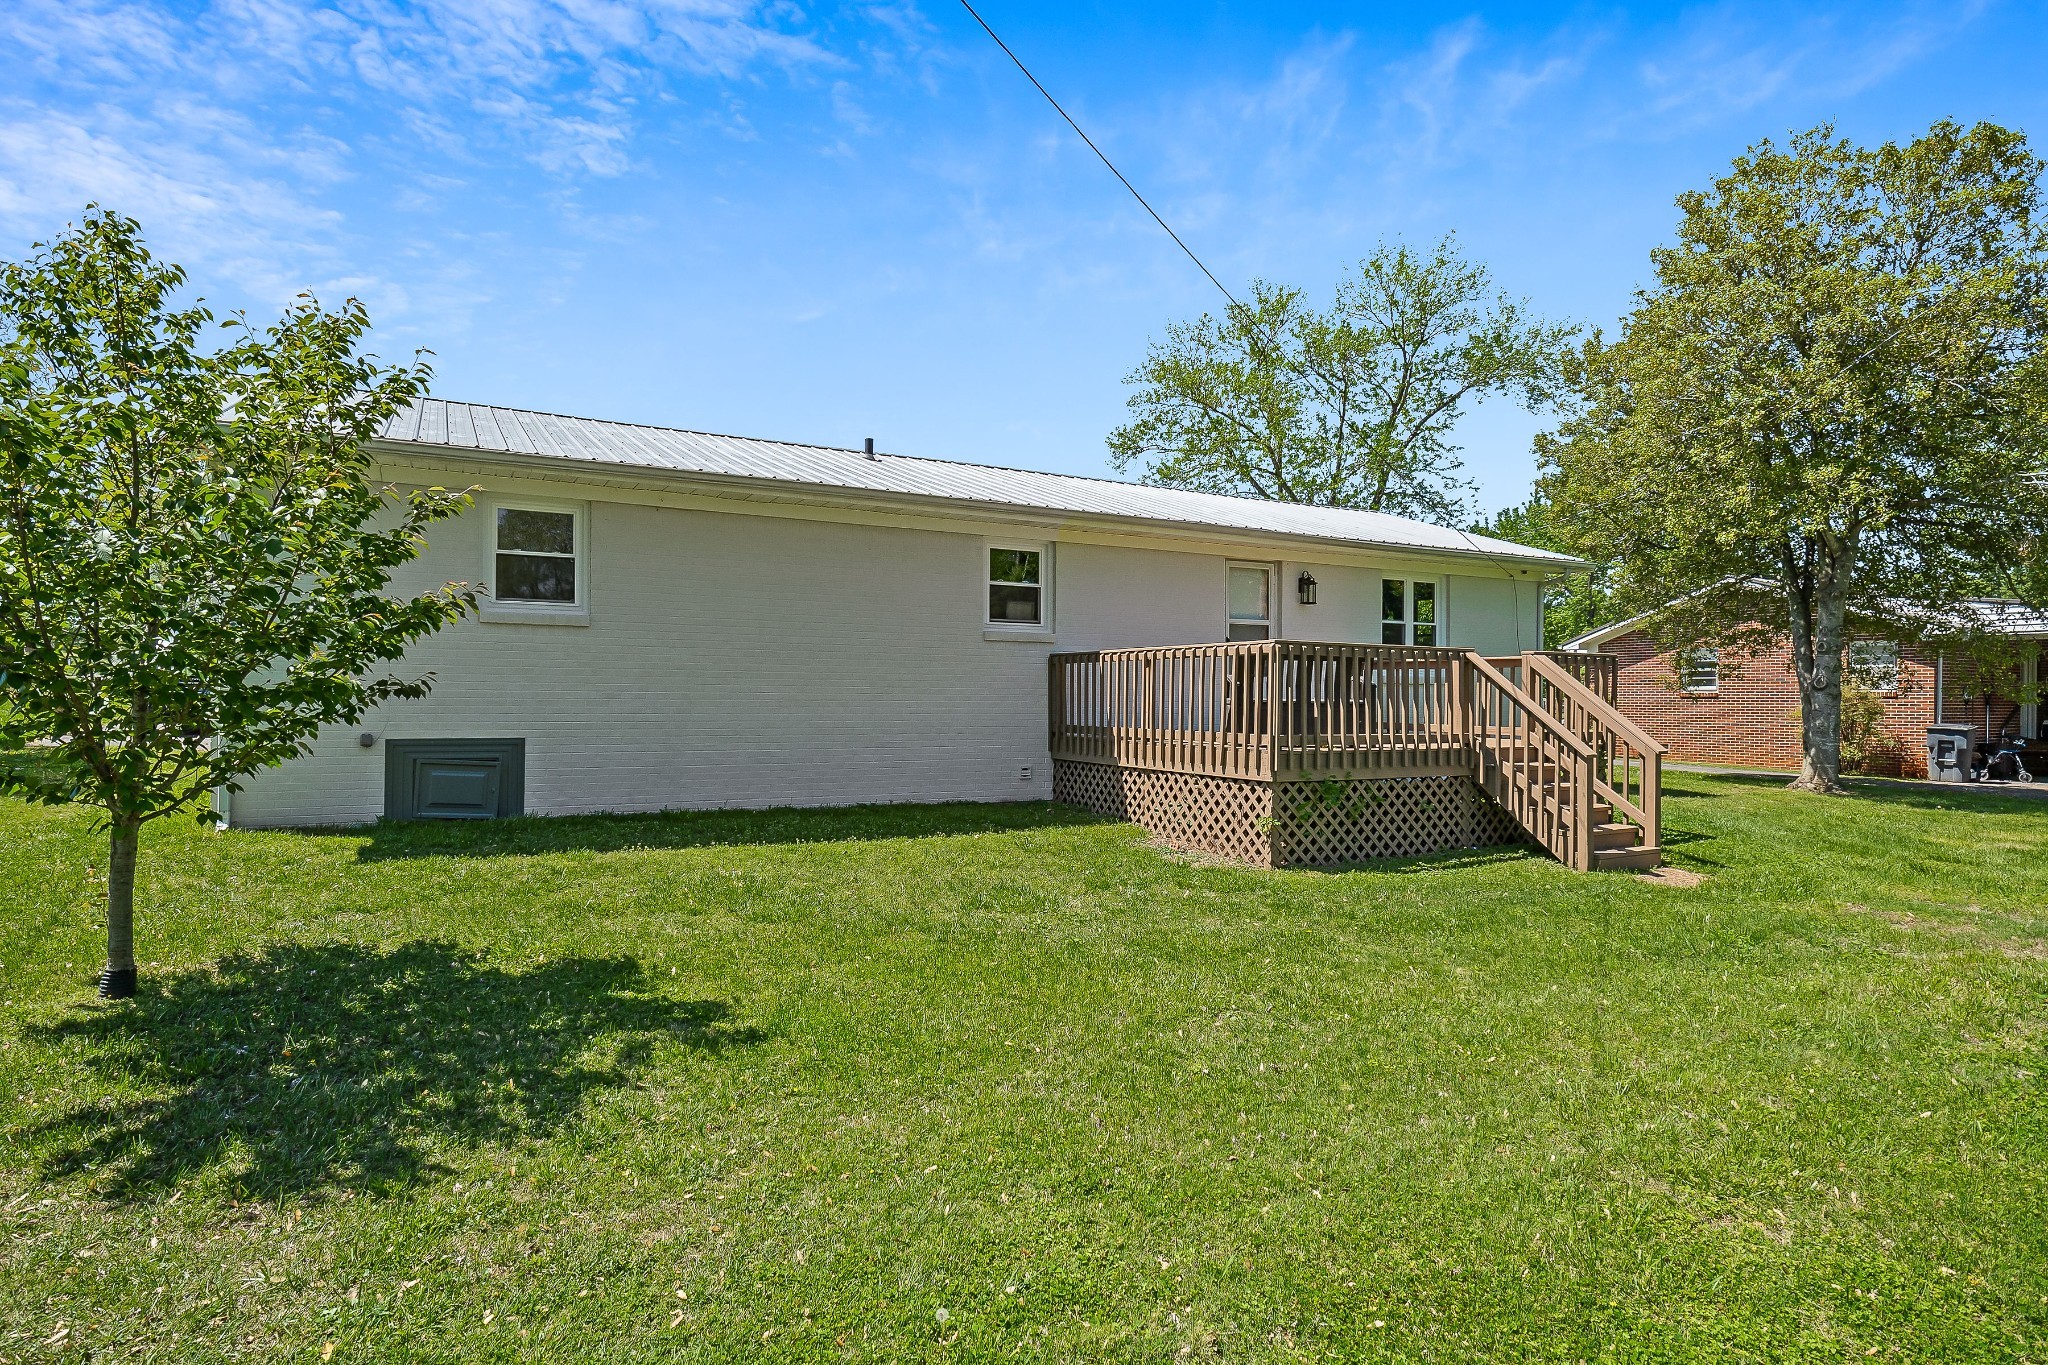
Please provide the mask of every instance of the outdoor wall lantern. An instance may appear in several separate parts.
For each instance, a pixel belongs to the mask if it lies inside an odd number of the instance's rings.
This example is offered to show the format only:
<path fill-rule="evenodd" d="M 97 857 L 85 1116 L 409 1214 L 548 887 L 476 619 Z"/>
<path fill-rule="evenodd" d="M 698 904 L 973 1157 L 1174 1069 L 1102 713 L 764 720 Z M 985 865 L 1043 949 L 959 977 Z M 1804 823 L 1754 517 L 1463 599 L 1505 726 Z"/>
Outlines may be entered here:
<path fill-rule="evenodd" d="M 1302 605 L 1314 605 L 1317 600 L 1317 583 L 1314 577 L 1304 570 L 1299 576 L 1297 581 L 1298 599 Z"/>

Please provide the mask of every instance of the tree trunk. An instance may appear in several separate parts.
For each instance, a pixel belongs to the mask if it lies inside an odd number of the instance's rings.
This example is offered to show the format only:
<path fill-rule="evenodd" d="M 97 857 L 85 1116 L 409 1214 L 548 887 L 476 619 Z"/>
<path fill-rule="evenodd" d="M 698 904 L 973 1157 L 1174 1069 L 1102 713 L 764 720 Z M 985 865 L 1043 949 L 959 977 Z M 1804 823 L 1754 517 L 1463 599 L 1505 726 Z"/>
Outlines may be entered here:
<path fill-rule="evenodd" d="M 1842 684 L 1847 589 L 1855 552 L 1854 542 L 1829 539 L 1819 544 L 1805 594 L 1795 593 L 1792 626 L 1795 668 L 1800 688 L 1803 764 L 1791 788 L 1825 794 L 1841 794 L 1840 767 Z"/>
<path fill-rule="evenodd" d="M 137 986 L 137 974 L 133 951 L 133 898 L 139 824 L 131 818 L 116 819 L 110 831 L 110 855 L 108 868 L 107 923 L 108 938 L 107 961 L 99 980 L 99 995 L 109 999 L 125 999 L 134 996 Z"/>

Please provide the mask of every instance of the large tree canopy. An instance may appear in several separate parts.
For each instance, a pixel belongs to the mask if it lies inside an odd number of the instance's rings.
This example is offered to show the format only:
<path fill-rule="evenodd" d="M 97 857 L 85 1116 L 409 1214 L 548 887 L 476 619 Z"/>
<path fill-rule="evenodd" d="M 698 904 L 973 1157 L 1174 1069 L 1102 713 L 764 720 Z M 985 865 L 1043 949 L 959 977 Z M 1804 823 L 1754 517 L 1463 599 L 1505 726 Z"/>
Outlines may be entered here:
<path fill-rule="evenodd" d="M 475 601 L 464 584 L 403 598 L 384 592 L 391 570 L 417 554 L 424 526 L 460 510 L 467 498 L 435 488 L 402 498 L 370 482 L 365 443 L 393 411 L 425 391 L 425 365 L 388 367 L 358 350 L 369 323 L 355 300 L 332 313 L 303 298 L 266 330 L 232 322 L 218 347 L 201 344 L 213 318 L 200 306 L 174 307 L 183 272 L 151 259 L 134 221 L 91 211 L 80 227 L 0 270 L 0 786 L 45 801 L 85 801 L 103 809 L 110 827 L 108 995 L 133 992 L 132 892 L 138 828 L 151 819 L 204 804 L 212 790 L 298 753 L 323 724 L 352 722 L 379 699 L 423 695 L 429 679 L 378 673 L 413 641 L 460 617 Z"/>
<path fill-rule="evenodd" d="M 1526 304 L 1495 293 L 1485 267 L 1464 261 L 1448 238 L 1425 257 L 1402 247 L 1379 249 L 1340 285 L 1328 311 L 1311 309 L 1300 290 L 1255 281 L 1249 302 L 1172 327 L 1125 381 L 1137 387 L 1127 402 L 1133 418 L 1109 437 L 1112 464 L 1120 471 L 1139 464 L 1146 482 L 1235 495 L 1382 511 L 1456 524 L 1468 509 L 1452 430 L 1470 403 L 1487 396 L 1510 396 L 1536 411 L 1549 405 L 1557 391 L 1562 356 L 1576 330 L 1531 318 Z"/>
<path fill-rule="evenodd" d="M 1541 449 L 1557 514 L 1591 558 L 1618 561 L 1617 606 L 1627 612 L 1685 600 L 1652 624 L 1672 643 L 1736 641 L 1761 609 L 1765 625 L 1789 632 L 1801 691 L 1805 758 L 1798 785 L 1832 791 L 1838 782 L 1844 624 L 1860 616 L 1903 637 L 1968 636 L 1974 623 L 1960 603 L 1991 588 L 2034 596 L 2044 504 L 2039 426 L 2048 252 L 2041 214 L 2041 163 L 2018 131 L 1941 122 L 1907 144 L 1858 148 L 1824 128 L 1750 149 L 1710 190 L 1682 195 L 1678 243 L 1653 253 L 1655 277 L 1611 346 L 1592 340 L 1580 356 L 1584 404 Z"/>

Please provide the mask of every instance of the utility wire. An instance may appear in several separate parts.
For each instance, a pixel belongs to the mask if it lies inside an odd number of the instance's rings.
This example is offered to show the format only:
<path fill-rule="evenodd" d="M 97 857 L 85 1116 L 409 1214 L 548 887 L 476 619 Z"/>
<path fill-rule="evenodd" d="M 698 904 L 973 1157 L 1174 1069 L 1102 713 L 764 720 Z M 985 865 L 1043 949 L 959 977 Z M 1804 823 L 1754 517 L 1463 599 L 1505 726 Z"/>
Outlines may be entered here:
<path fill-rule="evenodd" d="M 961 0 L 962 6 L 1089 148 L 1174 242 L 1234 307 L 1240 306 L 1238 300 L 1105 154 L 981 15 L 968 0 Z M 1509 581 L 1515 593 L 1514 621 L 1518 654 L 1521 646 L 1521 619 L 1518 582 L 1514 573 L 1498 558 L 1486 550 L 1462 527 L 1449 527 L 1462 537 L 1470 549 L 1492 562 Z M 1540 611 L 1542 583 L 1540 577 L 1537 583 L 1537 598 Z"/>
<path fill-rule="evenodd" d="M 963 7 L 1012 61 L 1030 82 L 1147 212 L 1234 307 L 1239 302 L 1103 152 L 967 0 L 961 0 Z"/>

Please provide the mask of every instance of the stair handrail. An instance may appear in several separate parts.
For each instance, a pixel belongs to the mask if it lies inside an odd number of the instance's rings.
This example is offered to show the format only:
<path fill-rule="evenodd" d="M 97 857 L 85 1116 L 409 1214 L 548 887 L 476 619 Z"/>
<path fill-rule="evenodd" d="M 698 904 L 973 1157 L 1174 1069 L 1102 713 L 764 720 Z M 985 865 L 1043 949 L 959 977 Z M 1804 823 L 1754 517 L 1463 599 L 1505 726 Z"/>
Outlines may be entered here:
<path fill-rule="evenodd" d="M 1595 752 L 1594 747 L 1546 711 L 1532 694 L 1517 685 L 1477 651 L 1467 651 L 1466 661 L 1474 676 L 1474 685 L 1465 690 L 1470 706 L 1469 725 L 1475 749 L 1475 775 L 1485 789 L 1554 857 L 1578 871 L 1592 869 Z M 1528 742 L 1512 743 L 1498 734 L 1502 722 L 1487 718 L 1494 700 L 1511 707 L 1542 733 L 1537 739 L 1533 764 Z M 1548 756 L 1543 751 L 1546 742 L 1558 750 L 1555 776 L 1546 784 L 1543 774 Z M 1563 760 L 1568 756 L 1572 767 L 1569 804 L 1560 799 Z M 1489 686 L 1497 697 L 1485 695 Z"/>
<path fill-rule="evenodd" d="M 1534 652 L 1524 656 L 1526 672 L 1544 680 L 1552 689 L 1579 705 L 1588 721 L 1607 731 L 1622 744 L 1607 743 L 1605 737 L 1589 741 L 1605 758 L 1606 774 L 1596 772 L 1595 783 L 1601 795 L 1619 812 L 1627 816 L 1642 828 L 1646 845 L 1659 845 L 1661 814 L 1661 761 L 1669 749 L 1556 662 Z M 1641 755 L 1643 767 L 1640 779 L 1640 803 L 1628 798 L 1626 776 L 1618 786 L 1613 781 L 1613 766 L 1624 747 Z M 1633 760 L 1620 756 L 1624 771 L 1633 771 Z"/>

